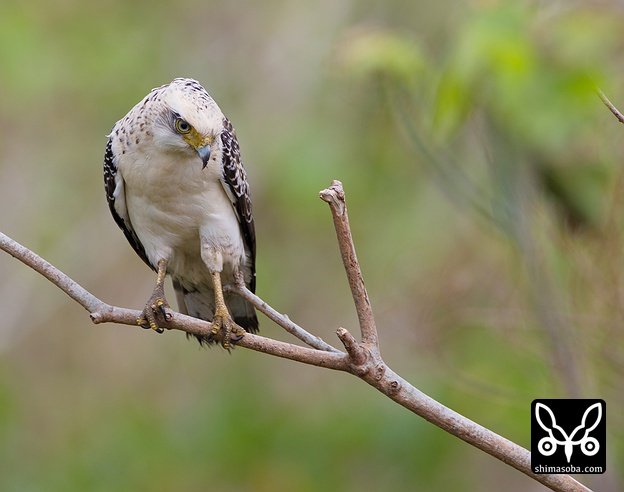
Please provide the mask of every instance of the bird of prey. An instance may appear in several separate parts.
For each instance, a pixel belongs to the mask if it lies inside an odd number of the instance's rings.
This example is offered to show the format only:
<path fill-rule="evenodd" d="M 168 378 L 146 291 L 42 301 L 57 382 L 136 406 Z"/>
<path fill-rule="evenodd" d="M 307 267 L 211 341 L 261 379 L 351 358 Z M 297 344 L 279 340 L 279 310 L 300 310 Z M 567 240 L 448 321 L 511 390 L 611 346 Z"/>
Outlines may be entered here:
<path fill-rule="evenodd" d="M 162 332 L 171 316 L 164 292 L 164 281 L 167 274 L 171 275 L 180 313 L 213 322 L 212 335 L 222 330 L 222 346 L 229 348 L 230 339 L 236 341 L 245 334 L 235 324 L 250 332 L 257 332 L 258 321 L 253 307 L 241 297 L 223 292 L 222 285 L 242 281 L 251 291 L 255 291 L 255 233 L 249 186 L 234 128 L 205 89 L 195 79 L 177 78 L 170 83 L 154 89 L 112 128 L 106 147 L 104 163 L 104 180 L 109 207 L 115 221 L 140 258 L 158 273 L 155 288 L 137 322 L 140 326 Z M 200 343 L 214 341 L 211 337 L 198 337 Z"/>

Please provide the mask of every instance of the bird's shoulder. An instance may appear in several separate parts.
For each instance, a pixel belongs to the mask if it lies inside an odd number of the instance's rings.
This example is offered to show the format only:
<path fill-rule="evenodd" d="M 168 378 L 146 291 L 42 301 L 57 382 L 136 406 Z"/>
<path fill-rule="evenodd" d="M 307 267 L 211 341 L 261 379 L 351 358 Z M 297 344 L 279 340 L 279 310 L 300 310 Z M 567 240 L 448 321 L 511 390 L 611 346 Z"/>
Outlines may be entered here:
<path fill-rule="evenodd" d="M 225 182 L 235 197 L 236 201 L 236 207 L 242 221 L 253 222 L 251 199 L 249 184 L 245 170 L 242 163 L 239 144 L 236 137 L 236 133 L 232 125 L 227 118 L 224 118 L 224 128 L 221 134 L 223 169 L 223 177 Z"/>

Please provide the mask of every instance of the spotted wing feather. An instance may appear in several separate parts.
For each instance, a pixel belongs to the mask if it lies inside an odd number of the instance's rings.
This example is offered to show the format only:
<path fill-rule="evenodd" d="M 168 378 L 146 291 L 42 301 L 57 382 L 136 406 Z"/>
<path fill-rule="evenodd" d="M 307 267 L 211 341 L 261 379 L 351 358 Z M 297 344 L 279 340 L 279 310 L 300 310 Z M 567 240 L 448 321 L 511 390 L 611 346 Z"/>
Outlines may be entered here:
<path fill-rule="evenodd" d="M 255 261 L 256 249 L 255 230 L 250 192 L 247 176 L 242 164 L 240 150 L 235 131 L 229 120 L 224 119 L 224 128 L 221 134 L 223 167 L 223 183 L 237 213 L 246 248 L 249 250 L 252 276 L 249 287 L 251 291 L 255 293 Z"/>

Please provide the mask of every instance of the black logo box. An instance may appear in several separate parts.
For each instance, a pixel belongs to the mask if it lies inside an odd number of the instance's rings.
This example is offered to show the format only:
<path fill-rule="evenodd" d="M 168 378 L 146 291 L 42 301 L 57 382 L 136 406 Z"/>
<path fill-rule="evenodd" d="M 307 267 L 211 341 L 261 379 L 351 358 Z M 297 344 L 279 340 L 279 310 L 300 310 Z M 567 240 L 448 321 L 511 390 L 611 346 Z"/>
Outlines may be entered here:
<path fill-rule="evenodd" d="M 531 444 L 532 468 L 535 473 L 549 473 L 548 469 L 573 469 L 573 473 L 604 473 L 606 464 L 606 403 L 600 399 L 535 399 L 531 406 Z M 535 411 L 539 411 L 539 419 Z M 590 408 L 597 404 L 588 412 Z"/>

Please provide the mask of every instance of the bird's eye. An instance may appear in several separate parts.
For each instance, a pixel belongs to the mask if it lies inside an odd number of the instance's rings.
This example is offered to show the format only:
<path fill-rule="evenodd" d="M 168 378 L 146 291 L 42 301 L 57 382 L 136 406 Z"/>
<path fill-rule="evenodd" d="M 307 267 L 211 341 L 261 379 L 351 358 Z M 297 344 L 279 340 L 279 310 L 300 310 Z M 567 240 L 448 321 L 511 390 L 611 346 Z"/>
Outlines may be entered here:
<path fill-rule="evenodd" d="M 175 127 L 177 131 L 181 134 L 186 134 L 190 132 L 191 130 L 191 126 L 188 122 L 181 118 L 177 118 L 175 121 Z"/>

